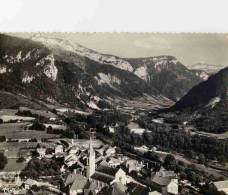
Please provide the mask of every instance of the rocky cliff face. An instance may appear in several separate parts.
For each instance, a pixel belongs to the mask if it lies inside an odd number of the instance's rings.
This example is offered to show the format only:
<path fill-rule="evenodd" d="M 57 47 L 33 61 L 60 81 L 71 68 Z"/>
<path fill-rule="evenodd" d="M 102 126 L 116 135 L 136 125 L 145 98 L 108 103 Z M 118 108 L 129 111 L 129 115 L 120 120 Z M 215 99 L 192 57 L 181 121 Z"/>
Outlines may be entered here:
<path fill-rule="evenodd" d="M 131 100 L 136 98 L 149 97 L 154 100 L 154 104 L 159 104 L 158 98 L 162 103 L 176 101 L 186 94 L 189 89 L 200 82 L 202 79 L 189 70 L 175 58 L 171 56 L 162 56 L 147 58 L 130 59 L 120 58 L 116 56 L 102 54 L 67 40 L 54 38 L 45 38 L 40 35 L 33 36 L 29 39 L 18 38 L 2 34 L 0 37 L 0 90 L 12 93 L 16 95 L 20 94 L 50 103 L 55 103 L 85 108 L 91 107 L 91 105 L 97 105 L 97 109 L 101 105 L 112 104 L 111 99 L 127 99 Z"/>

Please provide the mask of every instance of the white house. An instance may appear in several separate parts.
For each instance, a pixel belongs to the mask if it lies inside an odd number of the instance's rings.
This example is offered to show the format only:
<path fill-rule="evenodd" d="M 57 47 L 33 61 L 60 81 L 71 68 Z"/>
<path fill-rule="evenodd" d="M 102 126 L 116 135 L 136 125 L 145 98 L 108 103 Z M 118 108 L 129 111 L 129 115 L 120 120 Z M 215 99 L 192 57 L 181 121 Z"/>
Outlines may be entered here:
<path fill-rule="evenodd" d="M 109 161 L 108 160 L 108 164 L 112 167 L 116 167 L 120 165 L 121 164 L 121 160 L 120 159 L 111 157 Z"/>
<path fill-rule="evenodd" d="M 167 192 L 170 194 L 176 194 L 174 195 L 178 194 L 178 179 L 171 179 L 170 183 L 167 185 Z"/>
<path fill-rule="evenodd" d="M 39 147 L 38 146 L 37 151 L 39 154 L 41 158 L 45 156 L 46 152 L 46 148 L 44 147 Z"/>
<path fill-rule="evenodd" d="M 29 189 L 34 185 L 37 185 L 37 181 L 29 178 L 25 181 L 24 180 L 23 186 L 24 184 L 24 188 L 28 190 Z"/>
<path fill-rule="evenodd" d="M 127 160 L 125 164 L 126 164 L 126 168 L 127 168 L 129 173 L 133 172 L 131 171 L 136 171 L 136 172 L 140 171 L 143 167 L 144 165 L 143 164 L 138 162 L 139 161 L 132 159 L 128 159 L 130 160 Z"/>
<path fill-rule="evenodd" d="M 213 184 L 217 191 L 221 191 L 227 194 L 228 194 L 228 180 L 224 180 L 226 181 L 218 181 L 213 183 Z"/>
<path fill-rule="evenodd" d="M 55 154 L 59 153 L 63 153 L 63 145 L 57 145 L 55 148 Z"/>
<path fill-rule="evenodd" d="M 105 152 L 106 155 L 109 156 L 114 155 L 116 152 L 116 148 L 114 147 L 109 147 Z"/>

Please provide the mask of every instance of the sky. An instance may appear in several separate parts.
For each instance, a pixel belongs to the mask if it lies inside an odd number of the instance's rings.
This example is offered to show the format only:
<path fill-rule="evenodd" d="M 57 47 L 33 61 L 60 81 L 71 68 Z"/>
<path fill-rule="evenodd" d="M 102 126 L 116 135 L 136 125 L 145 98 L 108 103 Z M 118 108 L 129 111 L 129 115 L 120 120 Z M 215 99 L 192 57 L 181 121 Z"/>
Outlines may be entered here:
<path fill-rule="evenodd" d="M 41 36 L 56 37 L 75 41 L 80 44 L 84 46 L 102 53 L 115 55 L 117 56 L 131 58 L 144 57 L 148 57 L 162 55 L 171 55 L 176 57 L 182 63 L 187 66 L 198 63 L 202 63 L 228 65 L 228 34 L 208 34 L 186 33 L 174 34 L 176 33 L 167 33 L 163 34 L 159 33 L 49 33 L 45 33 Z M 16 34 L 16 35 L 28 38 L 31 34 L 21 34 Z"/>

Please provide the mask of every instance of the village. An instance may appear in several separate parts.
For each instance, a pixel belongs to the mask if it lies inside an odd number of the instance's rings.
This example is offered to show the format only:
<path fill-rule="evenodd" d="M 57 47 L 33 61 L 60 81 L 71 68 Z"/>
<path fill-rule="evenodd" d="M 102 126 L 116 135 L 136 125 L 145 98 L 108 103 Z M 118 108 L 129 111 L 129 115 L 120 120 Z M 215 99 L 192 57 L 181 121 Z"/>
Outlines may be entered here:
<path fill-rule="evenodd" d="M 55 131 L 59 132 L 65 131 L 67 127 L 61 117 L 70 110 L 60 109 L 54 113 L 48 111 L 34 110 L 22 107 L 17 110 L 1 110 L 1 114 L 0 135 L 1 139 L 0 146 L 1 160 L 6 162 L 0 172 L 0 194 L 11 194 L 15 195 L 32 194 L 42 194 L 91 195 L 157 195 L 180 194 L 184 192 L 199 192 L 199 189 L 193 185 L 187 180 L 180 179 L 180 176 L 172 170 L 168 170 L 164 168 L 163 164 L 134 155 L 126 153 L 124 155 L 118 147 L 102 140 L 96 138 L 96 132 L 88 131 L 89 135 L 88 139 L 80 139 L 76 134 L 71 138 L 64 137 L 54 133 Z M 213 183 L 212 185 L 218 191 L 225 191 L 227 194 L 227 181 Z M 145 129 L 141 129 L 132 122 L 127 126 L 132 132 L 141 133 Z M 134 150 L 143 154 L 150 150 L 146 145 L 139 147 L 134 147 Z M 163 161 L 169 154 L 165 152 L 159 151 L 154 146 L 150 151 L 164 156 Z M 39 115 L 45 118 L 46 123 L 41 126 L 35 122 Z M 110 126 L 108 128 L 111 133 L 116 129 Z M 40 128 L 36 129 L 34 124 Z M 89 113 L 79 113 L 84 115 Z M 206 183 L 201 183 L 202 186 Z"/>

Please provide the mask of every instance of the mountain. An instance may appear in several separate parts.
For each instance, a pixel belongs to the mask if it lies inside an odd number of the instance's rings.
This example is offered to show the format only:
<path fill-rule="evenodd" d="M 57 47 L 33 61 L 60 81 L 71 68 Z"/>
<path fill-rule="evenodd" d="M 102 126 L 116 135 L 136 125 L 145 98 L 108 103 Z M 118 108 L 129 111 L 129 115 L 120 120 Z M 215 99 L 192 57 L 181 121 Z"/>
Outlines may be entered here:
<path fill-rule="evenodd" d="M 209 77 L 207 81 L 202 82 L 199 84 L 195 86 L 183 97 L 174 105 L 175 110 L 176 109 L 184 109 L 189 108 L 194 109 L 208 105 L 210 102 L 216 98 L 222 100 L 226 100 L 226 96 L 228 85 L 228 66 L 220 71 L 216 74 Z"/>
<path fill-rule="evenodd" d="M 52 38 L 43 37 L 40 33 L 36 35 L 31 37 L 31 41 L 32 40 L 39 42 L 43 44 L 50 49 L 55 51 L 57 55 L 64 52 L 62 51 L 65 51 L 76 54 L 79 56 L 87 57 L 87 58 L 97 62 L 101 64 L 111 65 L 117 68 L 131 72 L 133 71 L 133 68 L 129 62 L 123 59 L 116 56 L 104 54 L 102 54 L 91 49 L 89 49 L 73 41 L 70 41 L 66 39 Z M 68 60 L 70 56 L 66 56 L 62 55 L 60 56 L 66 60 Z M 74 58 L 70 58 L 71 61 Z"/>
<path fill-rule="evenodd" d="M 62 50 L 74 53 L 80 56 L 86 57 L 90 59 L 99 63 L 113 66 L 122 70 L 125 70 L 133 73 L 140 78 L 144 80 L 148 84 L 154 88 L 156 88 L 159 93 L 165 96 L 174 101 L 179 100 L 182 96 L 186 94 L 189 89 L 203 80 L 202 75 L 198 75 L 193 72 L 189 70 L 175 58 L 171 56 L 161 56 L 146 58 L 129 59 L 125 58 L 120 58 L 116 56 L 112 55 L 102 54 L 90 49 L 86 48 L 75 42 L 67 40 L 55 38 L 46 38 L 39 34 L 31 37 L 31 40 L 34 40 L 40 42 L 49 48 L 53 50 Z M 62 56 L 60 57 L 69 60 L 69 56 Z M 176 86 L 175 88 L 172 86 Z"/>
<path fill-rule="evenodd" d="M 54 44 L 49 44 L 49 42 L 53 43 L 53 40 L 49 40 L 46 44 L 32 40 L 13 37 L 5 35 L 0 35 L 0 90 L 16 95 L 20 94 L 30 99 L 36 99 L 51 104 L 58 104 L 75 107 L 85 108 L 99 109 L 99 107 L 105 107 L 112 104 L 112 100 L 120 99 L 135 99 L 149 96 L 152 102 L 156 105 L 165 103 L 170 105 L 171 101 L 160 94 L 158 90 L 141 79 L 127 68 L 130 65 L 123 66 L 125 61 L 118 58 L 113 62 L 108 59 L 98 58 L 95 62 L 94 58 L 89 58 L 85 55 L 78 54 L 78 52 L 74 52 L 75 48 L 71 50 L 66 45 L 65 41 L 59 40 L 55 40 Z M 56 46 L 57 43 L 62 43 L 58 46 Z"/>
<path fill-rule="evenodd" d="M 183 113 L 186 111 L 192 113 L 192 123 L 199 129 L 203 131 L 216 132 L 224 132 L 228 130 L 228 119 L 227 121 L 228 115 L 228 66 L 215 74 L 209 77 L 207 81 L 202 82 L 194 87 L 171 108 L 171 110 L 176 111 L 180 111 Z"/>
<path fill-rule="evenodd" d="M 197 71 L 202 71 L 207 74 L 210 75 L 216 73 L 223 68 L 227 67 L 226 66 L 226 65 L 213 64 L 201 63 L 197 63 L 192 65 L 187 66 L 189 69 Z"/>
<path fill-rule="evenodd" d="M 195 73 L 188 69 L 182 64 L 176 58 L 172 56 L 155 56 L 157 57 L 143 58 L 131 59 L 127 59 L 134 68 L 134 73 L 138 76 L 144 80 L 150 85 L 154 86 L 160 93 L 171 99 L 175 101 L 179 100 L 182 97 L 195 85 L 204 80 L 195 74 Z"/>
<path fill-rule="evenodd" d="M 85 109 L 89 108 L 96 109 L 117 103 L 133 101 L 137 100 L 158 107 L 166 107 L 171 105 L 185 95 L 191 88 L 203 80 L 192 71 L 188 69 L 175 58 L 171 56 L 161 56 L 146 58 L 129 59 L 100 53 L 84 47 L 73 41 L 65 39 L 44 37 L 40 34 L 34 35 L 27 39 L 0 34 L 0 90 L 16 95 L 22 95 L 30 99 L 35 99 L 50 104 L 58 104 L 68 106 L 79 107 Z"/>

